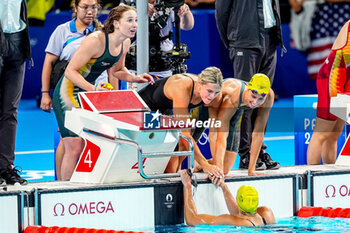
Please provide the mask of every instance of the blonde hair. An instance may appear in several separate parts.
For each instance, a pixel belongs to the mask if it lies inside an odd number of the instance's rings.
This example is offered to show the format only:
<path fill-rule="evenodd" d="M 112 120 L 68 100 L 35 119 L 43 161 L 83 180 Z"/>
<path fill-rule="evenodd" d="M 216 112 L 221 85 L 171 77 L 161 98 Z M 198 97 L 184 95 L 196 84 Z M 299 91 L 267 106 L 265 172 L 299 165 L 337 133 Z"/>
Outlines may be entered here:
<path fill-rule="evenodd" d="M 200 81 L 204 84 L 210 83 L 214 84 L 218 84 L 220 87 L 221 89 L 223 82 L 223 76 L 221 71 L 219 68 L 212 66 L 210 67 L 208 67 L 201 72 L 198 76 L 199 80 Z"/>

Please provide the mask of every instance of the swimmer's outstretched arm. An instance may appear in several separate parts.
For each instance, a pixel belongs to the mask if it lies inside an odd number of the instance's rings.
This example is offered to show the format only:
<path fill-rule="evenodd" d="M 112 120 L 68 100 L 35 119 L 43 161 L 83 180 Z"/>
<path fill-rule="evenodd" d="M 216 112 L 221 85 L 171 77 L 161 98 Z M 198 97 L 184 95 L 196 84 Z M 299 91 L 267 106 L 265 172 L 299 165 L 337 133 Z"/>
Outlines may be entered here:
<path fill-rule="evenodd" d="M 251 223 L 248 221 L 240 218 L 234 215 L 227 214 L 216 216 L 205 214 L 198 214 L 196 210 L 195 203 L 193 199 L 192 191 L 191 180 L 185 169 L 180 171 L 181 180 L 183 184 L 184 194 L 184 202 L 185 216 L 186 224 L 191 225 L 201 225 L 205 224 L 214 225 L 234 225 L 247 226 L 251 226 Z"/>
<path fill-rule="evenodd" d="M 220 92 L 216 98 L 209 104 L 208 108 L 209 118 L 217 120 L 218 118 L 219 107 L 220 107 L 222 100 L 222 93 Z M 210 146 L 210 150 L 212 155 L 215 155 L 216 150 L 217 132 L 220 128 L 210 127 L 209 128 L 209 135 L 208 135 Z"/>
<path fill-rule="evenodd" d="M 222 169 L 223 169 L 224 165 L 224 157 L 226 150 L 227 142 L 227 138 L 229 134 L 229 131 L 230 121 L 237 109 L 237 108 L 230 98 L 225 98 L 227 99 L 224 99 L 220 107 L 218 114 L 218 120 L 222 122 L 221 123 L 222 125 L 220 129 L 218 129 L 217 136 L 216 147 L 216 151 L 213 155 L 213 159 L 214 163 Z"/>
<path fill-rule="evenodd" d="M 133 74 L 129 72 L 127 68 L 125 66 L 125 58 L 130 46 L 130 39 L 128 39 L 122 43 L 124 43 L 123 53 L 120 58 L 118 62 L 112 67 L 108 70 L 108 75 L 109 77 L 113 77 L 124 81 L 141 83 L 148 82 L 152 84 L 155 83 L 151 75 L 145 73 L 138 75 Z"/>
<path fill-rule="evenodd" d="M 164 91 L 168 98 L 170 98 L 173 102 L 173 108 L 174 116 L 178 119 L 185 121 L 189 118 L 188 103 L 189 104 L 191 96 L 190 94 L 192 89 L 192 81 L 189 79 L 185 81 L 174 81 L 174 83 L 169 79 L 165 87 Z M 213 174 L 218 177 L 223 177 L 224 175 L 222 169 L 221 169 L 215 165 L 211 165 L 203 155 L 200 150 L 197 144 L 192 137 L 190 129 L 185 129 L 180 132 L 185 136 L 192 140 L 194 149 L 194 159 L 199 163 L 203 170 L 205 172 L 209 174 Z"/>
<path fill-rule="evenodd" d="M 208 173 L 210 175 L 214 175 L 214 176 L 223 178 L 224 176 L 222 169 L 215 165 L 210 164 L 206 158 L 204 157 L 199 148 L 197 144 L 193 138 L 191 134 L 188 130 L 182 130 L 182 135 L 191 139 L 193 144 L 194 156 L 195 161 L 199 163 L 204 172 Z"/>
<path fill-rule="evenodd" d="M 225 200 L 227 208 L 230 214 L 233 215 L 237 216 L 240 214 L 240 210 L 235 199 L 232 194 L 225 182 L 224 179 L 219 179 L 211 176 L 209 177 L 213 184 L 214 184 L 221 187 Z"/>
<path fill-rule="evenodd" d="M 123 68 L 119 68 L 118 71 L 112 72 L 108 72 L 108 76 L 110 77 L 111 76 L 114 78 L 122 80 L 128 82 L 132 82 L 141 83 L 148 82 L 152 84 L 154 83 L 153 77 L 150 75 L 146 73 L 145 73 L 138 75 L 137 75 L 130 73 L 126 67 L 121 67 Z"/>
<path fill-rule="evenodd" d="M 269 114 L 274 102 L 274 93 L 272 89 L 270 89 L 270 91 L 266 98 L 265 102 L 258 108 L 258 111 L 257 116 L 255 122 L 254 129 L 252 135 L 251 152 L 248 170 L 248 175 L 251 176 L 255 176 L 260 174 L 256 173 L 255 170 L 256 163 L 263 141 L 264 138 L 266 125 L 268 120 Z"/>
<path fill-rule="evenodd" d="M 227 186 L 225 182 L 222 182 L 220 186 L 222 189 L 226 204 L 227 207 L 230 214 L 233 215 L 238 215 L 240 212 L 240 210 L 238 206 L 236 201 L 231 192 Z"/>

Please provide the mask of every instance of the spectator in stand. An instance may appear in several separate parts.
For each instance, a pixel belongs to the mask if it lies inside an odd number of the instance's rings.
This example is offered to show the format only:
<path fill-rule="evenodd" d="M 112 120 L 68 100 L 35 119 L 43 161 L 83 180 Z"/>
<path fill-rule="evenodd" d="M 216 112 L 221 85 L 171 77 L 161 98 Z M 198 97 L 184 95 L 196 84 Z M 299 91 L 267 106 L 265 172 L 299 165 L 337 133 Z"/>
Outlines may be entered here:
<path fill-rule="evenodd" d="M 316 5 L 311 20 L 311 24 L 307 40 L 309 40 L 308 47 L 303 47 L 307 54 L 308 72 L 311 79 L 315 80 L 320 69 L 324 61 L 327 57 L 337 36 L 337 34 L 350 17 L 350 0 L 326 0 L 321 3 L 315 3 Z M 303 13 L 303 11 L 310 11 L 311 7 L 305 8 L 312 3 L 306 0 L 289 0 L 291 6 L 296 13 Z M 304 21 L 300 27 L 305 27 L 308 23 Z"/>

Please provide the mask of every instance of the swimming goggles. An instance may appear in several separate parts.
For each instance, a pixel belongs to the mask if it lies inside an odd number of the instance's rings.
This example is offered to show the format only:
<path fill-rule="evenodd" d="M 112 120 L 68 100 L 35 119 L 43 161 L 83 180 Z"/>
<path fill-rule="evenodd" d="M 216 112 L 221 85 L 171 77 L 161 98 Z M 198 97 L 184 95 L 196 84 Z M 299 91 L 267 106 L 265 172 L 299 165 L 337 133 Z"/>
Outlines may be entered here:
<path fill-rule="evenodd" d="M 263 92 L 263 93 L 260 94 L 257 90 L 253 89 L 250 89 L 254 95 L 259 95 L 264 98 L 267 94 Z"/>

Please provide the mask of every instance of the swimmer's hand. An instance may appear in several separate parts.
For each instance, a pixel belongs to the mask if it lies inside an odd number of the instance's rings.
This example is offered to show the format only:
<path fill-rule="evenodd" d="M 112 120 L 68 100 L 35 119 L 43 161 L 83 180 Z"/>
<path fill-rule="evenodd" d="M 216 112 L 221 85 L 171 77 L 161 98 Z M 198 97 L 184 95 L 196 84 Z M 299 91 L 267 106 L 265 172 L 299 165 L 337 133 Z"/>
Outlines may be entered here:
<path fill-rule="evenodd" d="M 101 86 L 104 88 L 111 90 L 114 88 L 110 83 L 105 83 Z"/>
<path fill-rule="evenodd" d="M 223 172 L 218 166 L 209 164 L 208 162 L 207 164 L 203 165 L 202 168 L 204 172 L 208 173 L 209 178 L 211 177 L 209 176 L 214 176 L 220 178 L 220 179 L 224 179 L 224 175 Z"/>
<path fill-rule="evenodd" d="M 221 186 L 220 187 L 224 184 L 224 178 L 222 177 L 218 177 L 213 175 L 209 175 L 208 177 L 211 181 L 211 182 L 217 186 Z"/>
<path fill-rule="evenodd" d="M 152 76 L 146 73 L 142 73 L 144 74 L 136 75 L 136 80 L 134 80 L 138 83 L 143 83 L 147 82 L 151 84 L 155 83 L 154 82 L 154 80 Z"/>
<path fill-rule="evenodd" d="M 94 91 L 106 91 L 111 90 L 109 89 L 105 87 L 103 87 L 107 84 L 104 82 L 100 82 L 96 84 L 95 83 Z"/>
<path fill-rule="evenodd" d="M 188 174 L 186 170 L 180 170 L 179 172 L 181 179 L 182 182 L 185 187 L 190 188 L 191 188 L 192 184 L 191 183 L 191 178 Z"/>
<path fill-rule="evenodd" d="M 50 113 L 52 108 L 52 100 L 49 94 L 50 93 L 44 93 L 43 92 L 41 102 L 40 104 L 40 108 L 44 111 Z"/>

